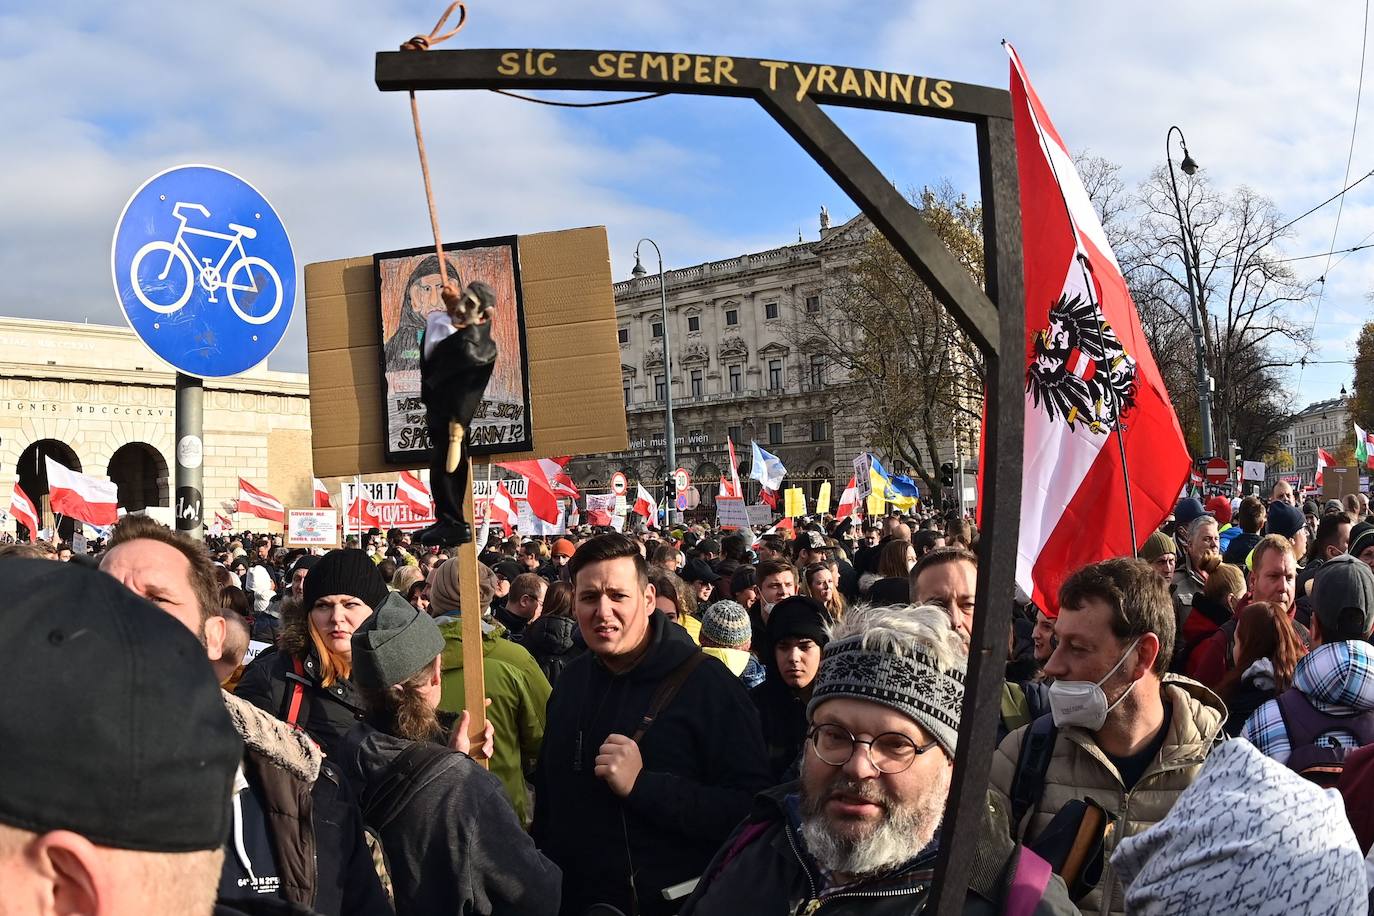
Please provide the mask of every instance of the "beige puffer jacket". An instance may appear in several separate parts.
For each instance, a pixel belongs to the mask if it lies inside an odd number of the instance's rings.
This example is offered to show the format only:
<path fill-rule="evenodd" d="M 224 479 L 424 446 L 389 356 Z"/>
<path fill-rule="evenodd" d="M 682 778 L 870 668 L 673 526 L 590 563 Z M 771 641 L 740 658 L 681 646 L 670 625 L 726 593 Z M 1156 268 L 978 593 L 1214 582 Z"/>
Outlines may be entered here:
<path fill-rule="evenodd" d="M 1109 859 L 1121 837 L 1138 834 L 1164 818 L 1181 792 L 1194 780 L 1226 720 L 1226 708 L 1218 696 L 1201 684 L 1181 676 L 1169 674 L 1162 679 L 1162 693 L 1171 710 L 1167 736 L 1159 755 L 1128 794 L 1117 769 L 1097 746 L 1091 732 L 1075 727 L 1060 729 L 1040 800 L 1027 819 L 1023 839 L 1031 841 L 1043 830 L 1065 803 L 1089 796 L 1103 806 L 1114 820 L 1108 827 L 1105 854 Z M 992 762 L 990 790 L 1008 799 L 1026 726 L 1004 738 Z M 1078 904 L 1083 914 L 1124 914 L 1123 890 L 1110 865 L 1106 864 L 1099 885 Z"/>

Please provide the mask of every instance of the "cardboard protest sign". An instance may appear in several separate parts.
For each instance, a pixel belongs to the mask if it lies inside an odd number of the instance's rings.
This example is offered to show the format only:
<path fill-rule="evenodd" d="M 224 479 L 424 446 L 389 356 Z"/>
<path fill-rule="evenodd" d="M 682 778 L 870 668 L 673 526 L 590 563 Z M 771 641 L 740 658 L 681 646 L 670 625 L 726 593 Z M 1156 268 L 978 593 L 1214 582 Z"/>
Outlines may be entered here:
<path fill-rule="evenodd" d="M 337 547 L 339 543 L 338 527 L 339 523 L 339 512 L 331 508 L 286 509 L 284 541 L 286 547 Z"/>
<path fill-rule="evenodd" d="M 830 511 L 831 491 L 831 481 L 823 481 L 820 486 L 816 501 L 816 514 L 823 515 Z"/>
<path fill-rule="evenodd" d="M 804 491 L 799 487 L 793 487 L 784 491 L 784 508 L 783 515 L 790 518 L 794 518 L 806 515 L 806 501 Z"/>
<path fill-rule="evenodd" d="M 510 252 L 511 308 L 523 314 L 524 358 L 519 370 L 509 363 L 509 384 L 498 389 L 491 413 L 512 413 L 519 371 L 527 372 L 528 425 L 522 417 L 487 416 L 512 440 L 517 422 L 522 426 L 519 446 L 489 442 L 474 454 L 477 461 L 622 451 L 628 448 L 607 237 L 603 226 L 491 240 L 447 245 L 461 264 L 477 249 L 488 249 L 488 276 L 505 269 L 502 251 Z M 404 442 L 411 415 L 423 416 L 423 411 L 398 410 L 395 440 L 384 391 L 388 325 L 378 300 L 379 267 L 373 255 L 306 265 L 305 272 L 314 474 L 321 477 L 344 477 L 428 466 L 427 454 L 414 449 L 415 432 Z M 405 293 L 420 262 L 411 263 L 408 255 L 391 253 L 397 257 L 381 261 L 395 272 L 384 288 L 394 301 L 396 329 L 400 328 Z M 394 353 L 393 380 L 399 391 L 409 383 L 402 355 Z M 522 351 L 514 345 L 509 348 L 512 358 Z"/>
<path fill-rule="evenodd" d="M 716 500 L 717 522 L 722 529 L 732 530 L 749 527 L 750 523 L 749 514 L 743 498 L 718 496 Z"/>

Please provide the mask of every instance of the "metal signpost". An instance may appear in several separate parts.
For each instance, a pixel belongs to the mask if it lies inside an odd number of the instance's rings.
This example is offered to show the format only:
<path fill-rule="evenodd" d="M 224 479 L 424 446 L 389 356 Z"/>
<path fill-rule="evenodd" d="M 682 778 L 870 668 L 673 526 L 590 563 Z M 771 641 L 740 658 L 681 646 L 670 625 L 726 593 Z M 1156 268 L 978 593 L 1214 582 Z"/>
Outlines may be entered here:
<path fill-rule="evenodd" d="M 203 534 L 203 378 L 229 378 L 265 361 L 283 338 L 294 307 L 296 279 L 294 255 L 284 225 L 269 203 L 252 185 L 229 171 L 208 165 L 183 165 L 160 172 L 143 183 L 126 204 L 115 229 L 111 260 L 115 292 L 126 320 L 153 353 L 176 369 L 175 474 L 175 528 L 199 539 Z"/>
<path fill-rule="evenodd" d="M 1010 96 L 1008 91 L 929 77 L 846 67 L 716 55 L 642 51 L 522 49 L 382 51 L 376 57 L 376 84 L 383 91 L 450 90 L 602 90 L 657 94 L 678 93 L 753 98 L 847 193 L 906 260 L 984 354 L 987 368 L 987 408 L 978 595 L 955 769 L 936 868 L 933 910 L 945 916 L 961 913 L 979 830 L 958 828 L 982 822 L 988 774 L 985 763 L 993 754 L 1011 610 L 1020 500 L 1024 415 L 1024 306 L 1018 178 Z M 823 103 L 964 121 L 975 126 L 984 218 L 985 292 L 951 254 L 917 211 L 821 108 Z"/>

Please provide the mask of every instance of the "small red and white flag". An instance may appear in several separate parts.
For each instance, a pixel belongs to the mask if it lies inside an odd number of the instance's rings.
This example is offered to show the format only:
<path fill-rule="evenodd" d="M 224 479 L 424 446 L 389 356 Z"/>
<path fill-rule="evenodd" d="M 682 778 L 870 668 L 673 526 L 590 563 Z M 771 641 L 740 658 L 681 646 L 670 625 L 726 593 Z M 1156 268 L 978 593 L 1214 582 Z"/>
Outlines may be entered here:
<path fill-rule="evenodd" d="M 646 518 L 649 527 L 657 527 L 657 505 L 649 491 L 645 489 L 642 484 L 637 484 L 638 489 L 636 500 L 632 508 L 633 512 Z"/>
<path fill-rule="evenodd" d="M 570 477 L 563 472 L 563 465 L 569 458 L 556 459 L 537 459 L 498 463 L 498 466 L 525 477 L 527 481 L 526 497 L 533 515 L 548 524 L 557 524 L 560 519 L 558 493 L 577 495 Z M 556 494 L 551 474 L 558 479 L 559 490 Z"/>
<path fill-rule="evenodd" d="M 45 462 L 49 488 L 50 503 L 53 512 L 97 526 L 112 525 L 118 521 L 118 496 L 117 485 L 112 481 L 101 480 L 69 469 L 45 455 Z"/>
<path fill-rule="evenodd" d="M 372 527 L 380 528 L 382 523 L 380 511 L 369 495 L 368 491 L 359 484 L 354 487 L 355 496 L 353 500 L 347 504 L 346 516 L 351 523 L 356 524 L 359 530 Z"/>
<path fill-rule="evenodd" d="M 29 541 L 35 540 L 39 526 L 38 515 L 35 505 L 16 482 L 13 488 L 9 509 L 10 515 L 25 526 L 27 530 Z"/>
<path fill-rule="evenodd" d="M 232 530 L 232 520 L 216 512 L 213 516 L 213 524 L 211 527 L 211 533 L 217 535 L 222 535 L 227 533 Z"/>
<path fill-rule="evenodd" d="M 760 490 L 760 501 L 768 506 L 772 509 L 776 510 L 779 502 L 779 490 L 765 487 Z"/>
<path fill-rule="evenodd" d="M 764 532 L 766 534 L 778 534 L 787 531 L 791 531 L 795 532 L 795 527 L 794 520 L 790 517 L 785 517 L 776 524 Z"/>
<path fill-rule="evenodd" d="M 514 499 L 503 481 L 498 481 L 495 492 L 491 499 L 488 517 L 491 523 L 500 523 L 503 529 L 505 536 L 509 537 L 515 532 L 519 519 L 519 514 Z"/>
<path fill-rule="evenodd" d="M 730 465 L 731 489 L 729 493 L 723 494 L 729 496 L 739 498 L 743 497 L 738 470 L 738 464 L 736 456 L 735 449 L 732 439 L 727 435 L 727 443 Z"/>
<path fill-rule="evenodd" d="M 856 481 L 857 477 L 851 476 L 850 480 L 842 494 L 838 503 L 836 513 L 836 519 L 839 520 L 855 514 L 858 502 Z"/>
<path fill-rule="evenodd" d="M 722 475 L 719 479 L 719 496 L 729 498 L 739 498 L 737 493 L 735 493 L 731 482 Z"/>
<path fill-rule="evenodd" d="M 1323 485 L 1324 470 L 1328 467 L 1335 465 L 1336 463 L 1334 456 L 1330 453 L 1318 447 L 1317 452 L 1316 471 L 1313 484 L 1319 487 Z"/>
<path fill-rule="evenodd" d="M 239 487 L 238 512 L 252 515 L 266 520 L 280 522 L 284 522 L 284 511 L 283 504 L 275 497 L 239 478 Z"/>
<path fill-rule="evenodd" d="M 427 516 L 432 513 L 432 500 L 431 493 L 427 485 L 414 473 L 402 470 L 399 475 L 396 494 L 397 499 L 409 507 L 418 515 Z"/>
<path fill-rule="evenodd" d="M 1014 49 L 1008 44 L 1012 107 L 1022 222 L 1026 331 L 1026 397 L 1016 581 L 1040 609 L 1055 611 L 1061 582 L 1076 569 L 1104 558 L 1134 554 L 1131 530 L 1141 539 L 1167 517 L 1188 477 L 1190 460 L 1183 434 L 1115 256 L 1065 144 L 1032 86 Z"/>
<path fill-rule="evenodd" d="M 318 477 L 312 478 L 313 492 L 313 508 L 331 508 L 331 503 L 330 494 L 326 486 Z"/>

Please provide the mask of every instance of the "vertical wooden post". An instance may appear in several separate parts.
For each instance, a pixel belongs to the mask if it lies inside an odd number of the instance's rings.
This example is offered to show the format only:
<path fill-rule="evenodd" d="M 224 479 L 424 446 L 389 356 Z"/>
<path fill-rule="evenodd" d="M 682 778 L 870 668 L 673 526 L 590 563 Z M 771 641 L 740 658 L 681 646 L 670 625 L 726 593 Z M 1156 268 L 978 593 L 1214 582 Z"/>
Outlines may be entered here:
<path fill-rule="evenodd" d="M 469 736 L 474 750 L 481 747 L 486 726 L 482 619 L 479 598 L 477 546 L 475 538 L 457 548 L 460 578 L 461 623 L 465 704 L 470 717 Z M 470 520 L 474 519 L 474 500 L 472 486 L 471 459 L 465 454 L 462 460 L 467 463 L 467 487 L 464 496 L 464 516 Z M 489 765 L 485 759 L 474 757 L 484 767 Z M 499 736 L 503 740 L 512 740 L 513 736 Z"/>

